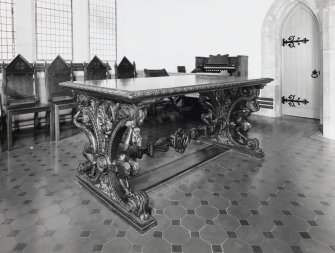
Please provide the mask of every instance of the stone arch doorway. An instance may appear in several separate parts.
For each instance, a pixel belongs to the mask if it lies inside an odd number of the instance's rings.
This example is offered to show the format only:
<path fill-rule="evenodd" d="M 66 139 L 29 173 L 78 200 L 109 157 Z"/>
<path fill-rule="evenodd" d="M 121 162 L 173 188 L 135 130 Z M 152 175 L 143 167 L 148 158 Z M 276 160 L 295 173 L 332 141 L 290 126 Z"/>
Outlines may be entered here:
<path fill-rule="evenodd" d="M 278 117 L 282 115 L 281 103 L 282 75 L 283 68 L 282 63 L 282 39 L 281 35 L 284 22 L 288 16 L 297 6 L 302 5 L 312 12 L 319 24 L 320 1 L 316 0 L 295 0 L 291 1 L 283 0 L 274 0 L 274 1 L 265 17 L 262 28 L 262 76 L 271 77 L 275 79 L 266 89 L 262 90 L 260 97 L 273 98 L 273 109 L 267 109 L 262 111 L 262 115 L 274 117 Z M 322 47 L 321 44 L 319 53 L 320 59 L 320 70 L 322 73 Z M 322 38 L 322 30 L 320 27 L 320 38 Z M 322 123 L 322 110 L 320 110 L 321 114 L 320 119 Z M 320 107 L 322 104 L 322 97 L 320 100 Z M 322 75 L 320 82 L 322 85 Z"/>

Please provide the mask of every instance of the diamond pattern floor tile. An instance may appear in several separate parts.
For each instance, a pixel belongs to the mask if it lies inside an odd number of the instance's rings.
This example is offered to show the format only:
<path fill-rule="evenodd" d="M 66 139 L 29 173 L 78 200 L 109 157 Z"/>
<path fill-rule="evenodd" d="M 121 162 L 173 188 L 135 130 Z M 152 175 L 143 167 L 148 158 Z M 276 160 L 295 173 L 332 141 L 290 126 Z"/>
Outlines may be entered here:
<path fill-rule="evenodd" d="M 286 117 L 275 119 L 254 116 L 252 135 L 260 139 L 261 145 L 266 155 L 264 159 L 258 160 L 232 152 L 227 153 L 166 184 L 149 192 L 150 201 L 158 226 L 141 235 L 74 182 L 74 174 L 79 160 L 83 159 L 81 154 L 86 138 L 82 133 L 57 142 L 39 143 L 28 147 L 18 148 L 11 152 L 0 153 L 0 252 L 75 252 L 249 252 L 291 252 L 295 253 L 324 252 L 335 252 L 335 186 L 335 142 L 321 138 L 310 138 L 318 129 L 318 122 L 314 120 Z M 158 131 L 154 130 L 155 134 L 150 134 L 148 138 L 153 138 Z M 167 129 L 168 125 L 161 128 Z"/>

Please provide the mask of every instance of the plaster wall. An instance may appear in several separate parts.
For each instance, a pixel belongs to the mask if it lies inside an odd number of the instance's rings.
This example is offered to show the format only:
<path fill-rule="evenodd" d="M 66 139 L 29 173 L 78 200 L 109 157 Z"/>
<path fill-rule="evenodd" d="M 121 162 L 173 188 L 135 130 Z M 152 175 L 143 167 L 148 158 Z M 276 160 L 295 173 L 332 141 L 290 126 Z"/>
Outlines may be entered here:
<path fill-rule="evenodd" d="M 325 137 L 335 140 L 335 0 L 324 0 L 323 25 L 323 34 L 324 32 L 323 41 L 323 66 L 324 64 L 323 73 L 324 79 L 323 86 L 324 84 L 323 95 L 323 113 L 324 117 L 323 122 L 323 133 Z"/>
<path fill-rule="evenodd" d="M 149 68 L 166 68 L 168 72 L 176 72 L 176 65 L 185 65 L 188 73 L 195 68 L 195 56 L 206 56 L 213 54 L 249 55 L 249 77 L 257 77 L 261 76 L 261 34 L 264 17 L 274 0 L 259 0 L 255 1 L 243 0 L 230 1 L 226 0 L 168 0 L 119 0 L 118 5 L 118 60 L 120 61 L 126 55 L 131 61 L 135 61 L 138 69 Z"/>

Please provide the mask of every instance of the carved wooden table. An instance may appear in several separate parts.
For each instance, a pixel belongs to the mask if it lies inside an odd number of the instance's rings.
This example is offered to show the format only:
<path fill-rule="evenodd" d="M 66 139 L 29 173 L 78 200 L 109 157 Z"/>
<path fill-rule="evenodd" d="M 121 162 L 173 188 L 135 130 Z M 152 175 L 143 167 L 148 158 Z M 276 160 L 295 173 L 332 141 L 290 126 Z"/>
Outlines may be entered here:
<path fill-rule="evenodd" d="M 156 220 L 150 215 L 149 199 L 146 192 L 133 192 L 127 179 L 139 173 L 140 166 L 138 161 L 144 154 L 153 157 L 156 152 L 166 152 L 172 147 L 178 152 L 183 153 L 190 140 L 195 140 L 201 136 L 209 136 L 217 140 L 221 144 L 259 158 L 263 157 L 264 153 L 259 147 L 259 141 L 254 138 L 249 138 L 247 133 L 251 127 L 248 118 L 251 113 L 260 110 L 256 99 L 259 95 L 259 91 L 268 83 L 273 80 L 269 78 L 255 79 L 228 77 L 216 75 L 185 75 L 167 77 L 103 80 L 99 81 L 65 82 L 59 85 L 75 90 L 77 96 L 78 110 L 74 118 L 75 125 L 84 131 L 89 141 L 84 148 L 83 154 L 87 161 L 80 162 L 77 172 L 77 178 L 80 184 L 89 190 L 136 229 L 142 233 L 156 225 Z M 199 99 L 205 111 L 201 116 L 204 125 L 187 130 L 179 129 L 167 137 L 162 137 L 153 144 L 143 144 L 140 132 L 140 126 L 147 114 L 145 102 L 151 99 L 184 95 L 189 93 L 200 93 Z"/>

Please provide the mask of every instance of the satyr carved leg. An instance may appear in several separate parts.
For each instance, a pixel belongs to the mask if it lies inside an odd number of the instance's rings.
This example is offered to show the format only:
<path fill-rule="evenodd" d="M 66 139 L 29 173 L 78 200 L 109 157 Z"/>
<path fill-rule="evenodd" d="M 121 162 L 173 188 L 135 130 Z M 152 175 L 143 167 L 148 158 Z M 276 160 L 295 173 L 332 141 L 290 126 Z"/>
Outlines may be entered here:
<path fill-rule="evenodd" d="M 248 117 L 254 112 L 259 111 L 259 106 L 257 100 L 260 87 L 250 86 L 246 87 L 213 91 L 200 93 L 200 101 L 206 112 L 201 117 L 206 126 L 207 132 L 211 135 L 220 143 L 232 148 L 259 158 L 263 157 L 264 155 L 263 151 L 259 148 L 259 141 L 255 138 L 250 139 L 247 132 L 251 129 L 251 125 L 248 121 Z"/>
<path fill-rule="evenodd" d="M 109 205 L 121 216 L 142 233 L 157 223 L 150 214 L 149 201 L 148 195 L 144 192 L 133 192 L 128 181 L 129 177 L 136 175 L 139 171 L 140 167 L 137 159 L 142 157 L 143 154 L 150 153 L 149 146 L 142 148 L 142 140 L 139 127 L 142 123 L 146 115 L 146 109 L 136 105 L 130 104 L 121 104 L 110 101 L 95 98 L 82 94 L 78 96 L 78 111 L 74 117 L 74 124 L 84 132 L 90 142 L 84 146 L 83 155 L 87 160 L 79 164 L 77 177 L 80 183 L 91 190 L 96 195 Z"/>

